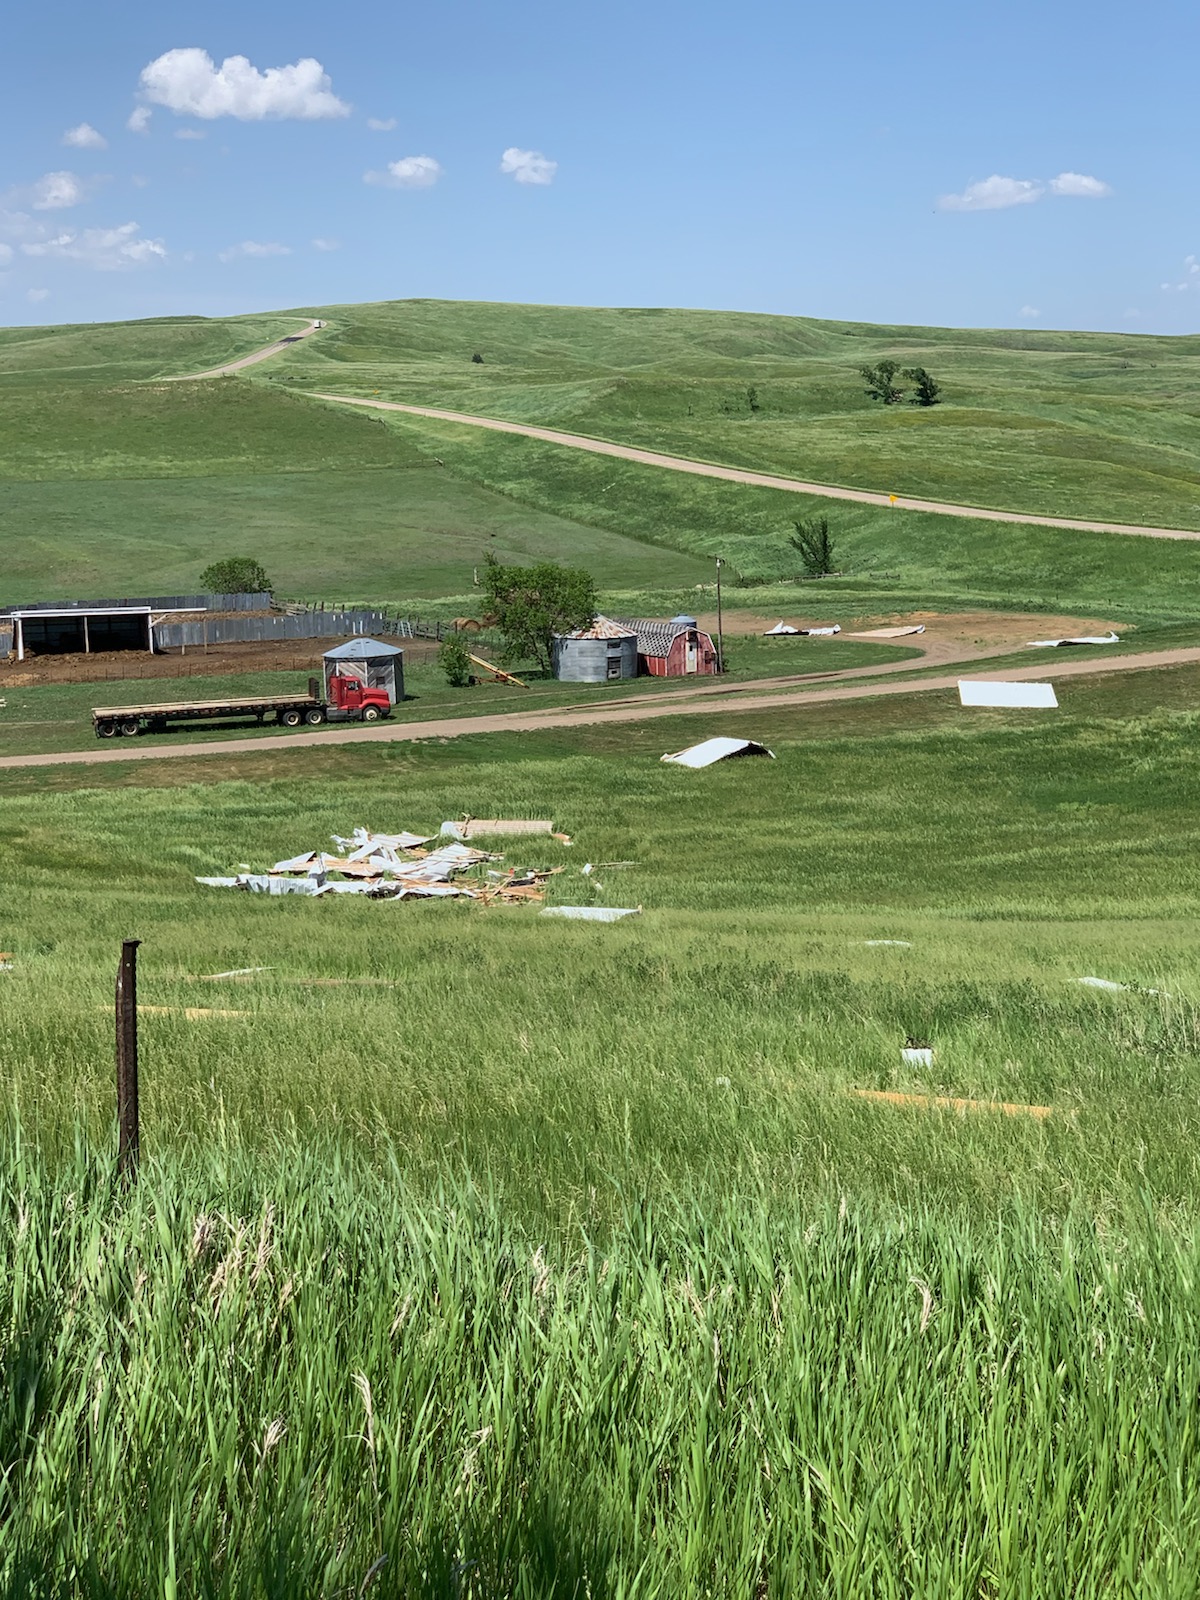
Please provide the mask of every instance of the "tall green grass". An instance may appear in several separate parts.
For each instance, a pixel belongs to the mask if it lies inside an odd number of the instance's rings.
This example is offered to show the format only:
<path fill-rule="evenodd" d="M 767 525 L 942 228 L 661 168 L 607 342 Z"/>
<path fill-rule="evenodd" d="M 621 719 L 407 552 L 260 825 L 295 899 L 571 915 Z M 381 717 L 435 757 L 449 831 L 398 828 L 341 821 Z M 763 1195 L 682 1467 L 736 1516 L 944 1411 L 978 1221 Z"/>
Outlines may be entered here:
<path fill-rule="evenodd" d="M 976 1228 L 912 1205 L 885 1217 L 839 1201 L 657 1205 L 627 1193 L 619 1224 L 601 1246 L 582 1227 L 568 1244 L 548 1247 L 489 1193 L 460 1180 L 414 1189 L 402 1147 L 374 1170 L 332 1145 L 286 1143 L 258 1158 L 223 1143 L 147 1167 L 132 1195 L 116 1190 L 102 1155 L 83 1146 L 51 1176 L 13 1130 L 0 1150 L 0 1298 L 4 1375 L 0 1415 L 0 1579 L 7 1595 L 426 1596 L 458 1600 L 631 1597 L 791 1597 L 1188 1596 L 1200 1554 L 1200 1464 L 1194 1414 L 1200 1367 L 1196 1298 L 1200 1254 L 1192 1231 L 1143 1216 L 1118 1237 L 1080 1217 L 1050 1227 L 1018 1205 Z"/>

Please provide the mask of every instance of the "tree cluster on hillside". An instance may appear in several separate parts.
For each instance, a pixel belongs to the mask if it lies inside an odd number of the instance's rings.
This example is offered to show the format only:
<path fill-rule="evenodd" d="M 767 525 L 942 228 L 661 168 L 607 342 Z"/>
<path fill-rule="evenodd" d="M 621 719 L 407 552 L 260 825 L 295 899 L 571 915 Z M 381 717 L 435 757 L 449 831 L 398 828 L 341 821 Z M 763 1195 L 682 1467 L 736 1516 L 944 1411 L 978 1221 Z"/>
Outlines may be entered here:
<path fill-rule="evenodd" d="M 494 616 L 503 640 L 503 658 L 508 664 L 532 658 L 547 674 L 553 670 L 552 636 L 590 625 L 597 612 L 597 593 L 594 578 L 586 571 L 547 562 L 528 567 L 504 565 L 489 555 L 483 580 L 488 610 Z"/>
<path fill-rule="evenodd" d="M 860 374 L 864 381 L 868 396 L 886 405 L 898 403 L 907 392 L 896 383 L 898 375 L 914 386 L 910 403 L 927 408 L 940 402 L 941 386 L 922 366 L 901 369 L 898 362 L 886 357 L 873 366 L 865 365 L 860 368 Z"/>
<path fill-rule="evenodd" d="M 273 587 L 265 570 L 257 560 L 247 557 L 229 557 L 212 564 L 201 573 L 199 581 L 204 591 L 215 594 L 272 593 Z"/>

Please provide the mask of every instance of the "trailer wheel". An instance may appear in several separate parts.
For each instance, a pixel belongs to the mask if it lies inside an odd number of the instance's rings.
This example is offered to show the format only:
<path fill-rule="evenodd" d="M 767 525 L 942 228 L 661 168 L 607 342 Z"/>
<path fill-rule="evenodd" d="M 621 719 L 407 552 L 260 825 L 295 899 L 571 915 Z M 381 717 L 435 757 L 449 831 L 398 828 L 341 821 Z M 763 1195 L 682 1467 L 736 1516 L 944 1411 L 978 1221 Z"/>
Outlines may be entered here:
<path fill-rule="evenodd" d="M 379 719 L 381 715 L 380 707 L 369 705 L 363 708 L 362 715 L 363 722 L 373 722 Z"/>
<path fill-rule="evenodd" d="M 140 719 L 134 718 L 125 718 L 120 725 L 120 730 L 123 735 L 132 737 L 138 735 L 141 730 L 141 726 Z"/>
<path fill-rule="evenodd" d="M 294 728 L 300 726 L 303 719 L 302 712 L 297 708 L 288 708 L 278 714 L 278 721 L 285 727 Z"/>
<path fill-rule="evenodd" d="M 117 725 L 111 721 L 105 721 L 97 724 L 96 729 L 97 737 L 104 739 L 112 739 L 117 733 Z"/>
<path fill-rule="evenodd" d="M 313 707 L 306 712 L 304 716 L 305 722 L 310 726 L 320 726 L 325 720 L 325 713 L 323 709 L 319 707 Z"/>

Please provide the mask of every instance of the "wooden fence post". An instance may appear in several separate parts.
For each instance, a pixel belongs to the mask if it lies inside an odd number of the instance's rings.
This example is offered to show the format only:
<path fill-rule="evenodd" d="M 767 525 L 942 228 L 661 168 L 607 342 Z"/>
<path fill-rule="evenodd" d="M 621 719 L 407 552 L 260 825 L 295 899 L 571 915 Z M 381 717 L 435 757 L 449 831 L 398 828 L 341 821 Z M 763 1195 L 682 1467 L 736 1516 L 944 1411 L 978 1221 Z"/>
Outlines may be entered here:
<path fill-rule="evenodd" d="M 141 941 L 129 938 L 123 942 L 116 984 L 116 1002 L 115 1006 L 117 1099 L 119 1139 L 118 1150 L 118 1175 L 127 1182 L 136 1181 L 140 1149 L 139 1128 L 137 1006 L 137 949 Z"/>

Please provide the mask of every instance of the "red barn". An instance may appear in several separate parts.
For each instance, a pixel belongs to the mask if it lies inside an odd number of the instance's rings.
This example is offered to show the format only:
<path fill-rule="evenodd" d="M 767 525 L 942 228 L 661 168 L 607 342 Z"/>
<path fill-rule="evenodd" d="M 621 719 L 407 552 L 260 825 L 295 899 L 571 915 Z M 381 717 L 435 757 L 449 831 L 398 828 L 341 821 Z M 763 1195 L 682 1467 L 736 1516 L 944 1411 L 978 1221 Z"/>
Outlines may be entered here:
<path fill-rule="evenodd" d="M 717 653 L 711 636 L 699 628 L 696 618 L 680 614 L 668 622 L 633 619 L 618 619 L 621 625 L 636 634 L 640 670 L 654 676 L 715 675 L 718 670 Z"/>

